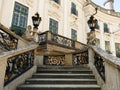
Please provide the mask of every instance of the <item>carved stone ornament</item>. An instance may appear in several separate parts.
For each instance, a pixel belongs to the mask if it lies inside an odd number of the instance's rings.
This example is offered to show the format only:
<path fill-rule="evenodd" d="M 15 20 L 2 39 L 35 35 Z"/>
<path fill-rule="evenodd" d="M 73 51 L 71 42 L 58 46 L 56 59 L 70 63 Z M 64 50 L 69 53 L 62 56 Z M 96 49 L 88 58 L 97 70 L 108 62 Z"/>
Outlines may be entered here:
<path fill-rule="evenodd" d="M 32 7 L 33 5 L 33 0 L 25 0 L 26 4 Z"/>
<path fill-rule="evenodd" d="M 95 31 L 90 31 L 92 32 L 87 33 L 87 44 L 90 45 L 95 45 L 96 43 L 96 38 Z"/>

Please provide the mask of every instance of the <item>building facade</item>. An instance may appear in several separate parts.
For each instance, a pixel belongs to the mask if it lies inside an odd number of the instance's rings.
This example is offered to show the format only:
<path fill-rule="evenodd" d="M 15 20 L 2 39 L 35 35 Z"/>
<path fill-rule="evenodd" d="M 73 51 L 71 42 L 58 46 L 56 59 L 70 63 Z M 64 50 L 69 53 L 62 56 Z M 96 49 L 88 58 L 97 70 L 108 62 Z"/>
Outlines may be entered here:
<path fill-rule="evenodd" d="M 90 16 L 95 12 L 95 10 L 96 6 L 98 8 L 98 12 L 95 16 L 95 17 L 98 21 L 98 27 L 96 27 L 96 45 L 100 47 L 104 50 L 113 54 L 114 55 L 120 56 L 120 30 L 120 13 L 118 12 L 114 12 L 112 6 L 112 10 L 106 9 L 103 8 L 95 4 L 89 0 L 8 0 L 0 0 L 0 23 L 1 23 L 13 31 L 17 34 L 21 36 L 22 36 L 27 29 L 27 26 L 30 25 L 32 26 L 32 21 L 31 17 L 37 12 L 39 13 L 42 20 L 40 24 L 38 32 L 50 31 L 54 33 L 59 34 L 63 36 L 67 37 L 71 39 L 76 40 L 85 44 L 87 43 L 87 33 L 90 32 L 87 22 Z M 114 2 L 111 0 L 112 4 Z"/>

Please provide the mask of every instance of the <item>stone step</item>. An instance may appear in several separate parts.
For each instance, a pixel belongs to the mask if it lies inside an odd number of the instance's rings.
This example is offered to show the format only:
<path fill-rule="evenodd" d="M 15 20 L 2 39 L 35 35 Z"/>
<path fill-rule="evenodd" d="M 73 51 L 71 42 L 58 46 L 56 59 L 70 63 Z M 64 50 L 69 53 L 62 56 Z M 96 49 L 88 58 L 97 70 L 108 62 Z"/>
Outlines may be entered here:
<path fill-rule="evenodd" d="M 70 78 L 81 79 L 94 79 L 96 77 L 92 74 L 80 74 L 66 73 L 35 73 L 37 74 L 33 74 L 32 78 L 65 78 L 63 79 L 67 78 L 66 79 Z"/>
<path fill-rule="evenodd" d="M 23 85 L 19 86 L 17 90 L 101 90 L 101 88 L 97 85 L 97 81 L 96 81 L 95 77 L 92 72 L 88 67 L 82 67 L 84 66 L 78 67 L 65 67 L 67 66 L 63 67 L 57 66 L 56 67 L 52 66 L 53 67 L 49 66 L 48 67 L 44 66 L 45 67 L 39 67 L 37 68 L 37 72 L 34 74 L 33 74 L 31 78 L 27 79 Z"/>
<path fill-rule="evenodd" d="M 60 79 L 49 78 L 51 79 L 47 78 L 43 79 L 44 78 L 30 78 L 32 79 L 27 79 L 25 83 L 28 84 L 88 84 L 86 85 L 91 84 L 89 85 L 93 84 L 97 84 L 97 81 L 94 79 L 64 79 L 58 78 Z"/>
<path fill-rule="evenodd" d="M 46 65 L 48 66 L 38 66 L 37 69 L 91 69 L 85 65 L 72 66 L 50 66 Z"/>
<path fill-rule="evenodd" d="M 37 73 L 87 73 L 92 74 L 92 71 L 90 70 L 86 70 L 72 69 L 39 69 L 38 68 Z"/>
<path fill-rule="evenodd" d="M 50 84 L 45 85 L 37 84 L 36 85 L 30 84 L 24 85 L 26 84 L 19 86 L 17 90 L 101 90 L 99 86 L 97 85 L 86 85 L 82 84 L 84 85 L 80 84 L 81 85 L 77 84 L 71 84 L 73 85 L 65 84 L 60 85 L 58 84 L 53 85 L 55 84 L 52 85 Z"/>

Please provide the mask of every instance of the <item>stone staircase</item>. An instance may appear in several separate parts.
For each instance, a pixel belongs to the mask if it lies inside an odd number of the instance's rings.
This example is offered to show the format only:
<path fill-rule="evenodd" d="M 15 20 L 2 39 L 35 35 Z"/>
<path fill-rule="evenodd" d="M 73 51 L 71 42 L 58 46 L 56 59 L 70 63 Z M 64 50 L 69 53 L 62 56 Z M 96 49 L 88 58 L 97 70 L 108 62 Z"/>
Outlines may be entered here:
<path fill-rule="evenodd" d="M 100 86 L 97 85 L 97 81 L 96 81 L 95 77 L 90 69 L 86 67 L 82 66 L 73 67 L 63 66 L 46 66 L 42 67 L 38 67 L 37 69 L 37 72 L 30 78 L 26 80 L 25 84 L 24 84 L 20 86 L 18 86 L 17 90 L 101 90 Z"/>

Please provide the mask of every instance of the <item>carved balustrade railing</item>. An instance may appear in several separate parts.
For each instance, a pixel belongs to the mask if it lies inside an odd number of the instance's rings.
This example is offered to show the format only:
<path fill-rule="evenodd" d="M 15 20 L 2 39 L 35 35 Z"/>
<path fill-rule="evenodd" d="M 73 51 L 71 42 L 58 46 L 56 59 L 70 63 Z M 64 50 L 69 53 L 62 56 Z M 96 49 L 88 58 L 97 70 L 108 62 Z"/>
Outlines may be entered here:
<path fill-rule="evenodd" d="M 73 40 L 58 34 L 53 33 L 49 31 L 48 31 L 38 34 L 38 41 L 39 47 L 38 48 L 39 50 L 44 49 L 46 49 L 50 47 L 48 44 L 55 45 L 56 46 L 65 48 L 79 51 L 86 51 L 88 49 L 87 45 L 84 44 L 78 41 Z"/>
<path fill-rule="evenodd" d="M 18 41 L 18 39 L 12 36 L 0 28 L 0 49 L 4 51 L 8 51 L 12 50 L 17 49 Z"/>
<path fill-rule="evenodd" d="M 57 34 L 55 34 L 49 31 L 45 31 L 47 32 L 44 32 L 40 34 L 38 34 L 38 41 L 39 45 L 42 45 L 46 43 L 57 44 L 55 45 L 63 46 L 69 48 L 75 48 L 75 41 L 71 39 L 67 38 Z"/>
<path fill-rule="evenodd" d="M 95 53 L 94 60 L 94 64 L 98 72 L 103 80 L 105 81 L 105 66 L 103 58 L 99 55 Z"/>
<path fill-rule="evenodd" d="M 87 63 L 89 63 L 88 58 L 88 51 L 83 51 L 85 52 L 81 52 L 73 54 L 73 62 L 72 60 L 73 64 L 74 65 L 89 64 Z"/>
<path fill-rule="evenodd" d="M 38 42 L 39 44 L 43 44 L 47 42 L 47 33 L 49 32 L 43 32 L 45 33 L 38 34 Z"/>
<path fill-rule="evenodd" d="M 51 33 L 51 41 L 57 44 L 68 47 L 75 48 L 75 41 L 71 39 L 67 38 L 57 34 Z"/>
<path fill-rule="evenodd" d="M 44 65 L 58 65 L 58 66 L 66 64 L 65 63 L 65 55 L 48 55 L 44 56 Z"/>
<path fill-rule="evenodd" d="M 5 82 L 4 85 L 6 85 L 19 76 L 29 69 L 34 65 L 34 50 L 30 50 L 30 51 L 25 52 L 15 56 L 8 58 L 7 63 L 5 76 L 4 81 Z"/>

